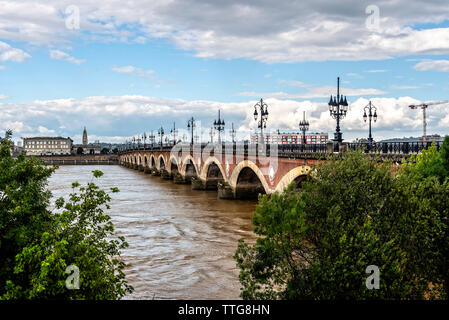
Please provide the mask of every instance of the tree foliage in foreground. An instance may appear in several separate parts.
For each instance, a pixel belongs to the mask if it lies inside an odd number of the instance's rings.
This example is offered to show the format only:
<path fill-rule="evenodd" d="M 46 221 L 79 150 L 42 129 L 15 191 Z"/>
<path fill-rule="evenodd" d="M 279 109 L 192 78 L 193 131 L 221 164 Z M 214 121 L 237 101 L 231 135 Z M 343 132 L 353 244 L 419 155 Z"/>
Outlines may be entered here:
<path fill-rule="evenodd" d="M 93 182 L 83 186 L 73 182 L 73 192 L 67 201 L 62 198 L 56 200 L 56 210 L 52 212 L 48 210 L 51 194 L 47 189 L 47 180 L 54 171 L 33 158 L 26 158 L 24 153 L 14 160 L 11 156 L 9 150 L 9 132 L 0 147 L 0 252 L 2 259 L 0 263 L 0 299 L 119 299 L 134 289 L 127 284 L 123 271 L 125 264 L 120 258 L 120 251 L 128 246 L 123 237 L 115 238 L 113 225 L 110 217 L 103 211 L 109 208 L 110 196 Z M 66 280 L 73 272 L 66 273 L 67 266 L 76 266 L 79 270 L 79 289 L 69 290 L 66 286 Z M 94 178 L 102 177 L 102 171 L 93 171 Z M 111 192 L 118 192 L 118 188 L 112 188 Z"/>
<path fill-rule="evenodd" d="M 414 164 L 405 164 L 398 170 L 392 170 L 393 163 L 371 161 L 370 157 L 360 152 L 346 152 L 343 160 L 335 156 L 316 166 L 314 171 L 302 185 L 302 190 L 298 194 L 291 185 L 285 192 L 262 197 L 252 219 L 258 239 L 254 245 L 240 241 L 235 256 L 240 272 L 241 296 L 245 299 L 417 299 L 448 298 L 449 277 L 448 252 L 449 181 L 442 176 L 435 176 L 433 171 L 423 165 L 423 158 L 438 158 L 436 149 L 432 149 Z M 366 273 L 366 268 L 372 264 L 380 268 L 380 288 L 371 290 L 366 287 L 366 279 L 371 275 Z M 422 174 L 422 168 L 426 168 L 426 174 Z"/>

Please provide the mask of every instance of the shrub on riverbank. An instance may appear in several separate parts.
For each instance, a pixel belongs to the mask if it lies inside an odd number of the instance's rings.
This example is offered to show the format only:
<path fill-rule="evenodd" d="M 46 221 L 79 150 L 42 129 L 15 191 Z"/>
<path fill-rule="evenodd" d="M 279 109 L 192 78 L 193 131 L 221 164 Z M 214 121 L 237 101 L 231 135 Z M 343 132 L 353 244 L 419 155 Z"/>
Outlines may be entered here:
<path fill-rule="evenodd" d="M 103 211 L 109 207 L 110 196 L 92 182 L 82 187 L 77 183 L 72 184 L 74 191 L 66 202 L 62 197 L 56 201 L 57 210 L 53 213 L 48 210 L 51 194 L 47 189 L 47 180 L 54 171 L 35 158 L 25 158 L 24 153 L 15 159 L 11 157 L 9 143 L 10 131 L 0 145 L 0 257 L 0 299 L 118 299 L 134 290 L 127 283 L 123 272 L 124 264 L 120 259 L 120 251 L 128 246 L 124 238 L 114 239 L 114 228 L 109 216 Z M 93 171 L 94 178 L 102 177 L 101 171 Z M 114 187 L 111 192 L 119 192 Z"/>
<path fill-rule="evenodd" d="M 246 299 L 409 299 L 448 298 L 449 276 L 448 260 L 449 212 L 449 181 L 441 166 L 446 155 L 431 148 L 413 164 L 404 164 L 395 174 L 391 169 L 392 163 L 377 163 L 361 152 L 347 152 L 344 160 L 333 158 L 316 166 L 315 172 L 303 183 L 301 193 L 296 193 L 291 185 L 284 193 L 261 198 L 253 218 L 255 233 L 259 235 L 255 245 L 250 245 L 241 240 L 235 255 L 240 272 L 241 296 Z M 373 268 L 379 268 L 379 287 L 374 289 L 371 282 Z M 433 170 L 422 164 L 426 162 L 435 164 L 439 167 Z M 448 148 L 447 138 L 443 150 Z"/>

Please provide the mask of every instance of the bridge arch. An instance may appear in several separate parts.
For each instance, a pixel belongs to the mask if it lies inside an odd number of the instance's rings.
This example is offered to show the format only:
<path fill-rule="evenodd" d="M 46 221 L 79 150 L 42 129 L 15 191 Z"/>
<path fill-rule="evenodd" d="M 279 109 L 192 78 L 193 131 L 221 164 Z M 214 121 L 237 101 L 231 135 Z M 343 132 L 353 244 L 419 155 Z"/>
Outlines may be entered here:
<path fill-rule="evenodd" d="M 162 154 L 160 155 L 159 155 L 157 163 L 158 167 L 158 170 L 166 169 L 165 159 L 164 158 Z"/>
<path fill-rule="evenodd" d="M 150 167 L 152 168 L 156 168 L 156 162 L 155 158 L 153 154 L 151 154 L 150 159 Z"/>
<path fill-rule="evenodd" d="M 297 189 L 299 184 L 306 178 L 308 174 L 311 169 L 310 166 L 309 166 L 303 165 L 305 166 L 300 166 L 292 169 L 282 177 L 277 186 L 275 191 L 282 193 L 288 186 L 291 182 L 296 181 L 296 185 Z"/>
<path fill-rule="evenodd" d="M 256 164 L 249 160 L 244 160 L 237 165 L 234 169 L 229 180 L 229 184 L 235 192 L 235 198 L 252 198 L 256 197 L 258 193 L 265 193 L 267 194 L 271 191 L 265 178 L 263 174 Z M 251 190 L 243 190 L 249 188 L 251 183 Z M 242 192 L 242 195 L 238 194 Z"/>
<path fill-rule="evenodd" d="M 144 159 L 144 167 L 149 167 L 148 158 L 145 154 Z"/>
<path fill-rule="evenodd" d="M 179 167 L 178 162 L 176 157 L 172 155 L 169 160 L 169 164 L 170 164 L 168 169 L 171 174 L 176 174 L 174 173 L 179 172 Z"/>
<path fill-rule="evenodd" d="M 142 158 L 140 154 L 138 156 L 138 163 L 137 163 L 139 166 L 142 165 Z"/>
<path fill-rule="evenodd" d="M 180 172 L 184 177 L 188 175 L 189 176 L 191 175 L 199 177 L 198 173 L 199 171 L 194 159 L 190 154 L 183 159 L 181 168 Z"/>
<path fill-rule="evenodd" d="M 209 169 L 212 164 L 214 164 L 217 166 L 222 177 L 223 179 L 225 176 L 225 172 L 219 160 L 215 157 L 209 157 L 205 162 L 202 169 L 200 178 L 204 181 L 207 180 L 208 175 L 209 173 Z"/>

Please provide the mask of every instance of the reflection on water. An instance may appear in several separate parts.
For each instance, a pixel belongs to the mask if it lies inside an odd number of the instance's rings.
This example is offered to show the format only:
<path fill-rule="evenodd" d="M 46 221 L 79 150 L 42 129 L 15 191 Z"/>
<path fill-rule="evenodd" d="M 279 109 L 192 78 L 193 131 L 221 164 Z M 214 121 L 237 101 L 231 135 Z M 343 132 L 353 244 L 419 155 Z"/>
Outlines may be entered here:
<path fill-rule="evenodd" d="M 175 185 L 170 181 L 118 166 L 61 166 L 50 179 L 49 189 L 53 192 L 54 199 L 62 196 L 66 198 L 71 191 L 71 183 L 76 180 L 82 184 L 92 180 L 91 170 L 98 169 L 104 172 L 104 176 L 95 182 L 106 190 L 115 186 L 120 189 L 120 193 L 110 195 L 113 199 L 109 213 L 113 220 L 117 235 L 124 236 L 129 244 L 128 248 L 123 251 L 123 258 L 127 264 L 126 272 L 129 283 L 134 286 L 135 291 L 126 299 L 205 299 L 239 299 L 239 291 L 238 272 L 233 257 L 239 238 L 254 239 L 252 231 L 251 218 L 257 202 L 218 200 L 215 191 L 192 191 L 189 185 Z"/>

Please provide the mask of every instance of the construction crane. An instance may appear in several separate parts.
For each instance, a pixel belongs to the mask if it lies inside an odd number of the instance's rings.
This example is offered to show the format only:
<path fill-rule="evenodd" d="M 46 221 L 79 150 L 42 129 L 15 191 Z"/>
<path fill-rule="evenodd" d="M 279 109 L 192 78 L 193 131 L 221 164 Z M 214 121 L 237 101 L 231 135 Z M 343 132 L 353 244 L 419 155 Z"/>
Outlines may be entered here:
<path fill-rule="evenodd" d="M 448 100 L 446 100 L 444 101 L 430 102 L 424 103 L 417 105 L 409 105 L 409 108 L 414 109 L 416 109 L 420 107 L 423 111 L 423 144 L 426 145 L 426 129 L 427 125 L 426 118 L 426 110 L 428 106 L 433 105 L 444 104 L 449 102 Z"/>

